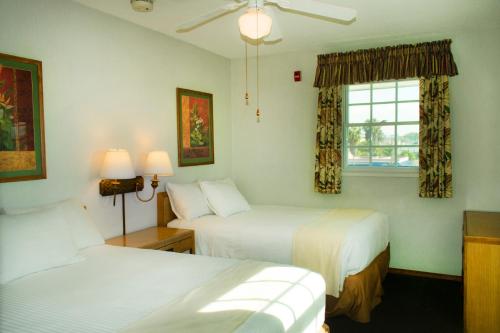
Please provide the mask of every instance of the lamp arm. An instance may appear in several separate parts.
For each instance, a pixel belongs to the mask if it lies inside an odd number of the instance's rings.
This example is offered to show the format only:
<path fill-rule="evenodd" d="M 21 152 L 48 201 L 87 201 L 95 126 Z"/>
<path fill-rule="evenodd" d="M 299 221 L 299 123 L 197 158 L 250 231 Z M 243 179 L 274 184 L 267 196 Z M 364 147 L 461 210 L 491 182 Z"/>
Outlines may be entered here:
<path fill-rule="evenodd" d="M 146 199 L 142 199 L 139 195 L 137 189 L 139 185 L 140 184 L 136 183 L 136 198 L 142 202 L 147 202 L 151 201 L 154 197 L 155 196 L 156 188 L 158 187 L 159 181 L 158 176 L 155 174 L 153 178 L 152 177 L 151 185 L 153 189 L 153 192 L 150 198 Z"/>

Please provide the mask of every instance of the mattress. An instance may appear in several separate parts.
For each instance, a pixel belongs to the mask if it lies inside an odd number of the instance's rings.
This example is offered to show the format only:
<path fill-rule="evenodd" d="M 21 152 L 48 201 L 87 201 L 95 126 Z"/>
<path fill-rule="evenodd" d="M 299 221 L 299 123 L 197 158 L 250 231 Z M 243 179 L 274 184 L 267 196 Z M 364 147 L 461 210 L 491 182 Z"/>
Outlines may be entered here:
<path fill-rule="evenodd" d="M 189 221 L 176 219 L 169 223 L 168 227 L 195 229 L 196 250 L 197 254 L 229 258 L 260 260 L 284 264 L 292 264 L 294 234 L 299 226 L 313 222 L 330 212 L 330 209 L 320 209 L 285 206 L 269 206 L 253 205 L 251 210 L 224 218 L 213 215 L 208 215 Z M 369 216 L 353 226 L 344 237 L 340 259 L 341 274 L 342 278 L 338 287 L 341 292 L 344 278 L 358 273 L 367 267 L 381 252 L 385 250 L 389 242 L 389 228 L 387 218 L 383 213 L 373 211 Z"/>
<path fill-rule="evenodd" d="M 118 332 L 154 313 L 158 308 L 176 304 L 185 295 L 211 281 L 238 265 L 240 261 L 231 259 L 213 258 L 159 251 L 117 247 L 104 245 L 84 249 L 80 254 L 86 259 L 75 264 L 36 273 L 0 286 L 0 332 Z M 303 321 L 294 327 L 309 327 L 315 331 L 321 324 L 324 317 L 324 290 L 321 292 L 321 277 L 317 276 L 314 284 L 319 287 L 318 302 L 308 308 L 305 315 L 296 321 Z M 251 332 L 265 324 L 265 316 L 254 313 L 239 327 L 238 332 Z M 301 301 L 292 295 L 288 295 L 292 305 Z M 274 328 L 271 332 L 285 331 L 284 327 Z M 200 300 L 201 304 L 210 304 L 211 300 Z M 273 269 L 288 269 L 282 266 L 277 266 Z M 314 273 L 301 270 L 309 275 Z"/>

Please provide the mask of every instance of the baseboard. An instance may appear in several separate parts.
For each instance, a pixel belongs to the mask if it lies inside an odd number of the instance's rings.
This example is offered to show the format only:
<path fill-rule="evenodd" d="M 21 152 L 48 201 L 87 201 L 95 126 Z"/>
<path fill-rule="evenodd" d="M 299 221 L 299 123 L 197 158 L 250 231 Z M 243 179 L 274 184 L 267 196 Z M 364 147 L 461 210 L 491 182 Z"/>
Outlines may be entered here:
<path fill-rule="evenodd" d="M 451 281 L 462 282 L 462 276 L 444 274 L 427 272 L 411 270 L 395 268 L 389 268 L 389 273 L 394 274 L 405 275 L 421 277 L 436 279 L 447 280 Z"/>

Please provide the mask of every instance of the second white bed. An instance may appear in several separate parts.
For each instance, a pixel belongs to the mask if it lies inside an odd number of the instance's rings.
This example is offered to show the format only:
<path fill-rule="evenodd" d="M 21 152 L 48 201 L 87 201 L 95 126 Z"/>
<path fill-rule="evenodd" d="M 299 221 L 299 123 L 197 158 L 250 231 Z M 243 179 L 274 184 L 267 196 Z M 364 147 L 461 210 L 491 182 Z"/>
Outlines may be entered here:
<path fill-rule="evenodd" d="M 301 226 L 314 222 L 329 213 L 330 209 L 315 209 L 284 206 L 252 206 L 251 210 L 224 218 L 213 215 L 208 215 L 188 221 L 176 219 L 169 223 L 168 227 L 194 229 L 195 233 L 197 254 L 231 258 L 260 260 L 285 264 L 293 264 L 293 246 L 295 234 Z M 387 218 L 384 214 L 375 211 L 350 227 L 342 241 L 339 261 L 341 275 L 339 281 L 339 285 L 335 287 L 337 292 L 342 291 L 344 277 L 358 273 L 367 267 L 379 253 L 385 250 L 389 242 L 389 230 Z"/>

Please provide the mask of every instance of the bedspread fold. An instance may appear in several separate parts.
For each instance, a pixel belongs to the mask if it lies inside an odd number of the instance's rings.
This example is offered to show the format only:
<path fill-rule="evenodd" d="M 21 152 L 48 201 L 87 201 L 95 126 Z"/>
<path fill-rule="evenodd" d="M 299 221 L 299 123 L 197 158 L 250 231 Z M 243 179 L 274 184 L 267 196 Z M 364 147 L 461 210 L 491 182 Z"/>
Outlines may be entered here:
<path fill-rule="evenodd" d="M 375 212 L 373 210 L 363 209 L 333 209 L 315 220 L 306 224 L 299 226 L 294 235 L 293 244 L 293 264 L 297 266 L 306 268 L 321 274 L 325 280 L 326 284 L 326 294 L 338 297 L 340 293 L 342 284 L 344 278 L 343 273 L 346 270 L 342 266 L 343 260 L 341 260 L 345 249 L 343 245 L 347 241 L 349 232 L 353 230 L 352 226 L 362 221 Z"/>

